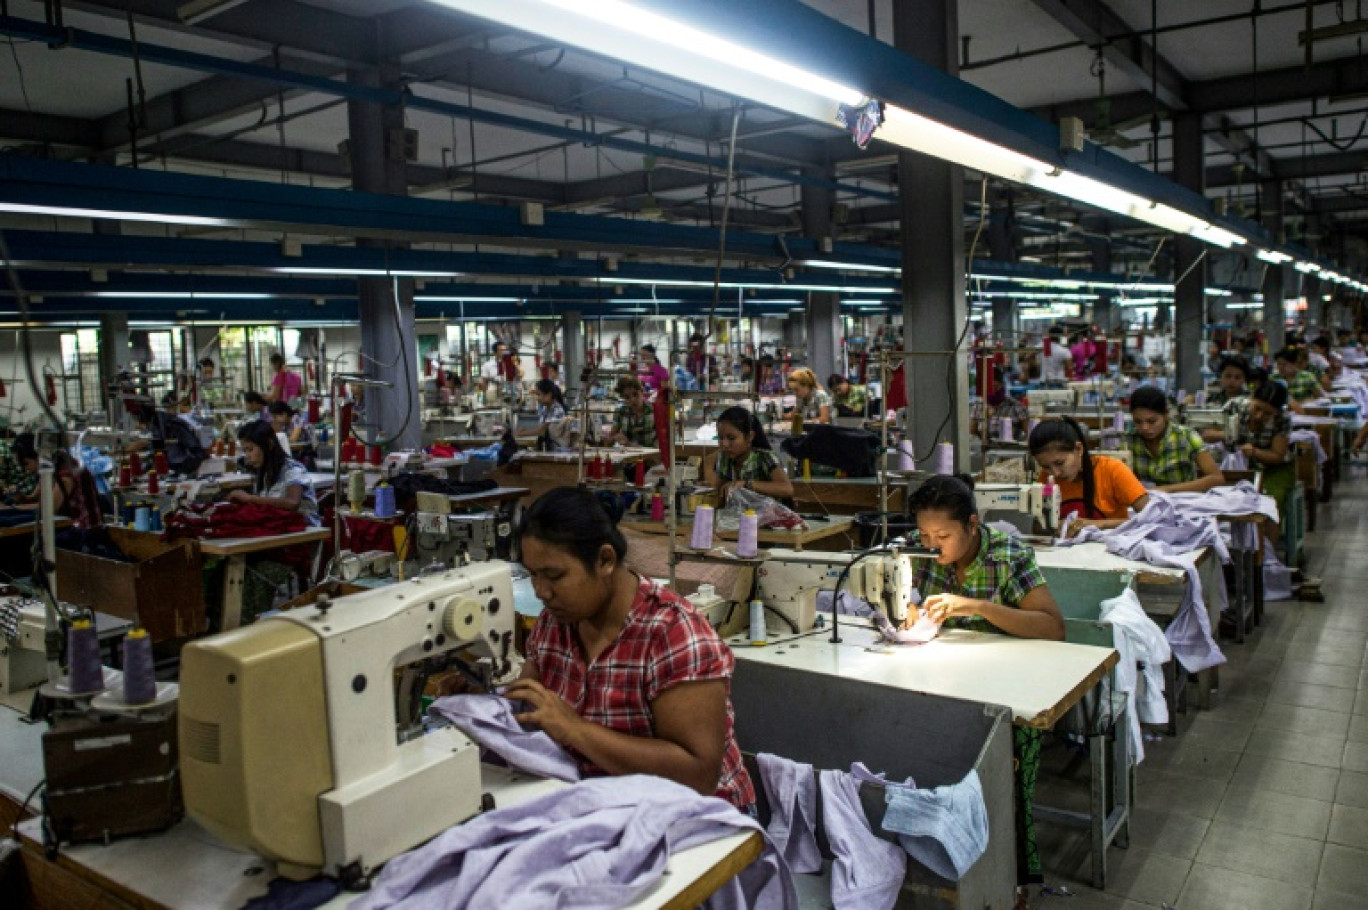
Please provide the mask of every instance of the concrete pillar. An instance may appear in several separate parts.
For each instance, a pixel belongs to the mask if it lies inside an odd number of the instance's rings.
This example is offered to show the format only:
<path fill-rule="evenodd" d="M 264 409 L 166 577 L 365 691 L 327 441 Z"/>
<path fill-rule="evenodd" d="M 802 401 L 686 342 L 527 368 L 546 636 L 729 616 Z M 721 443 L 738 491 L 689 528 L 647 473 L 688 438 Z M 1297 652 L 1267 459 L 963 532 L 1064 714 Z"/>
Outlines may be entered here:
<path fill-rule="evenodd" d="M 1281 264 L 1267 264 L 1264 274 L 1262 290 L 1264 297 L 1262 316 L 1262 327 L 1271 353 L 1281 349 L 1285 342 L 1285 301 L 1289 284 L 1289 267 Z M 1278 242 L 1284 239 L 1284 202 L 1282 181 L 1265 181 L 1262 190 L 1262 207 L 1264 215 L 1264 223 Z"/>
<path fill-rule="evenodd" d="M 992 334 L 995 339 L 1001 340 L 1006 347 L 1015 347 L 1017 340 L 1017 302 L 1008 298 L 993 298 L 992 303 Z M 1018 355 L 1012 355 L 1011 360 L 1015 361 Z"/>
<path fill-rule="evenodd" d="M 902 283 L 905 350 L 924 353 L 907 360 L 908 405 L 905 429 L 917 453 L 929 468 L 937 442 L 954 443 L 958 470 L 968 469 L 968 422 L 969 392 L 967 356 L 962 350 L 952 355 L 967 318 L 964 269 L 963 167 L 905 150 L 898 157 L 902 253 Z M 894 4 L 894 46 L 926 63 L 958 76 L 958 21 L 956 0 L 908 0 Z M 951 355 L 955 360 L 947 389 L 947 359 Z"/>
<path fill-rule="evenodd" d="M 361 350 L 368 359 L 364 372 L 375 378 L 392 383 L 392 389 L 368 389 L 366 415 L 369 425 L 361 430 L 369 437 L 389 442 L 392 448 L 418 448 L 422 442 L 421 391 L 417 381 L 418 372 L 413 279 L 358 278 Z M 353 101 L 348 102 L 349 144 L 353 189 L 363 192 L 405 195 L 407 191 L 406 170 L 400 133 L 404 126 L 404 110 L 398 107 Z M 383 73 L 377 68 L 354 68 L 347 72 L 348 83 L 374 88 L 399 85 L 397 68 L 386 67 Z M 358 239 L 358 247 L 393 247 L 389 241 Z"/>
<path fill-rule="evenodd" d="M 991 197 L 990 219 L 985 231 L 990 258 L 998 262 L 1015 262 L 1019 259 L 1015 246 L 1015 217 L 1012 193 L 1000 190 Z M 1017 320 L 1018 302 L 1009 298 L 992 298 L 992 312 L 991 335 L 1008 347 L 1015 347 L 1017 342 Z M 1008 359 L 1013 363 L 1017 363 L 1018 355 L 1012 354 Z"/>
<path fill-rule="evenodd" d="M 108 408 L 108 389 L 116 377 L 120 367 L 128 364 L 130 354 L 128 317 L 126 312 L 105 312 L 100 315 L 99 328 L 99 362 L 100 380 L 102 388 L 101 399 Z M 117 424 L 123 412 L 121 407 L 108 414 L 111 425 Z"/>
<path fill-rule="evenodd" d="M 562 320 L 563 340 L 563 363 L 565 379 L 565 391 L 581 387 L 581 374 L 586 363 L 586 348 L 583 321 L 581 311 L 568 311 L 563 314 Z"/>
<path fill-rule="evenodd" d="M 1201 257 L 1207 245 L 1194 238 L 1184 236 L 1176 238 L 1174 264 L 1176 282 L 1174 318 L 1175 333 L 1174 356 L 1176 363 L 1175 386 L 1184 392 L 1194 393 L 1202 387 L 1201 375 L 1203 351 L 1201 340 L 1205 319 L 1206 259 Z M 1174 176 L 1177 183 L 1198 193 L 1204 192 L 1204 162 L 1202 121 L 1200 115 L 1180 112 L 1174 119 Z"/>
<path fill-rule="evenodd" d="M 839 295 L 827 293 L 810 293 L 804 321 L 807 341 L 806 362 L 822 382 L 839 365 L 841 333 Z M 829 187 L 804 185 L 801 189 L 801 215 L 804 237 L 819 241 L 831 238 L 834 192 Z M 827 169 L 812 169 L 811 174 L 834 180 L 834 171 Z"/>
<path fill-rule="evenodd" d="M 1110 334 L 1118 320 L 1117 307 L 1112 297 L 1099 295 L 1094 303 L 1093 322 L 1105 333 Z M 1091 271 L 1103 274 L 1111 272 L 1111 242 L 1105 239 L 1088 239 L 1088 244 L 1091 256 Z"/>

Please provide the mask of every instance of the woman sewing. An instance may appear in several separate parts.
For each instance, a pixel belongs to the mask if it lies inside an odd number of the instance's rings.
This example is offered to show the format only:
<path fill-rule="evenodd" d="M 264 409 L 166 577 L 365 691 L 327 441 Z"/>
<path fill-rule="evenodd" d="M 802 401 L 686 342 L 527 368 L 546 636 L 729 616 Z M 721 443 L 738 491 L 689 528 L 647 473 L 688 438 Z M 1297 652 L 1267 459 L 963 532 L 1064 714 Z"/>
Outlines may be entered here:
<path fill-rule="evenodd" d="M 788 392 L 795 397 L 795 407 L 785 416 L 801 415 L 803 423 L 814 423 L 827 424 L 831 423 L 832 400 L 830 394 L 821 388 L 813 371 L 806 368 L 792 370 L 788 377 Z"/>
<path fill-rule="evenodd" d="M 981 523 L 971 486 L 957 477 L 934 476 L 914 492 L 908 502 L 908 512 L 915 518 L 920 545 L 941 550 L 935 560 L 915 560 L 913 585 L 923 598 L 921 609 L 928 616 L 949 626 L 1010 634 L 1019 638 L 1064 640 L 1063 618 L 1028 545 Z M 1035 840 L 1032 809 L 1041 748 L 1041 731 L 1027 727 L 1015 727 L 1014 749 L 1017 762 L 1017 810 L 1018 884 L 1042 881 L 1043 872 Z M 911 625 L 918 618 L 910 612 L 906 625 Z"/>
<path fill-rule="evenodd" d="M 755 802 L 755 789 L 744 767 L 733 731 L 733 713 L 728 693 L 735 658 L 706 621 L 685 600 L 625 567 L 627 543 L 591 491 L 560 487 L 543 494 L 527 512 L 517 532 L 523 562 L 544 609 L 528 638 L 522 677 L 504 691 L 505 697 L 526 703 L 518 721 L 536 725 L 575 756 L 584 775 L 657 774 L 745 809 Z"/>
<path fill-rule="evenodd" d="M 1226 483 L 1223 474 L 1197 432 L 1170 420 L 1167 396 L 1154 386 L 1143 386 L 1131 394 L 1130 407 L 1135 430 L 1127 436 L 1127 445 L 1132 455 L 1135 475 L 1141 481 L 1165 492 L 1201 492 Z"/>
<path fill-rule="evenodd" d="M 1238 432 L 1235 439 L 1226 439 L 1224 430 L 1210 429 L 1203 436 L 1211 441 L 1226 441 L 1228 449 L 1243 454 L 1251 467 L 1262 469 L 1262 492 L 1277 501 L 1280 514 L 1286 514 L 1286 498 L 1296 483 L 1290 440 L 1291 422 L 1285 411 L 1290 401 L 1287 387 L 1275 381 L 1268 381 L 1259 386 L 1251 397 L 1229 405 L 1238 416 Z"/>
<path fill-rule="evenodd" d="M 608 441 L 625 445 L 654 448 L 658 446 L 654 414 L 652 410 L 646 403 L 643 383 L 637 377 L 625 376 L 617 380 L 616 391 L 623 403 L 615 412 Z"/>
<path fill-rule="evenodd" d="M 732 489 L 743 488 L 777 499 L 790 499 L 794 494 L 792 483 L 772 451 L 761 421 L 750 411 L 738 405 L 724 410 L 716 422 L 720 453 L 712 462 L 704 461 L 704 482 L 718 491 L 718 504 L 725 505 Z"/>
<path fill-rule="evenodd" d="M 1221 359 L 1218 374 L 1219 390 L 1207 399 L 1207 404 L 1212 407 L 1224 406 L 1236 400 L 1248 397 L 1252 377 L 1249 362 L 1242 355 L 1232 354 Z"/>
<path fill-rule="evenodd" d="M 1089 450 L 1086 431 L 1069 416 L 1040 422 L 1029 435 L 1028 450 L 1040 468 L 1039 480 L 1043 483 L 1053 478 L 1061 490 L 1061 517 L 1076 516 L 1070 531 L 1089 525 L 1105 529 L 1119 526 L 1128 519 L 1130 510 L 1141 511 L 1150 501 L 1144 485 L 1122 461 L 1106 456 L 1092 455 Z"/>

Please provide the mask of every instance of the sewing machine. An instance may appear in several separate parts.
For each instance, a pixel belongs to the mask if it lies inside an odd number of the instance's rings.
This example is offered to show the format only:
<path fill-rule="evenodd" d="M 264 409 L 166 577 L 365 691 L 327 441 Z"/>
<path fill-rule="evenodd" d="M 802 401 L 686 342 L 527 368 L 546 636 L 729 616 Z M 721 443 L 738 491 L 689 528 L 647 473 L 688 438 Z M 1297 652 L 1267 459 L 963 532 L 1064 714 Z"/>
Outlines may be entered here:
<path fill-rule="evenodd" d="M 423 452 L 419 451 L 408 450 L 404 451 L 391 452 L 386 455 L 383 464 L 384 473 L 390 476 L 400 473 L 409 472 L 421 472 L 425 470 L 425 457 Z"/>
<path fill-rule="evenodd" d="M 1027 396 L 1028 412 L 1031 417 L 1040 418 L 1051 414 L 1068 412 L 1074 408 L 1076 397 L 1074 392 L 1070 389 L 1036 389 L 1029 392 Z"/>
<path fill-rule="evenodd" d="M 450 566 L 459 566 L 471 561 L 484 561 L 500 557 L 507 557 L 511 545 L 512 521 L 494 510 L 449 515 L 450 500 L 444 500 L 448 511 L 427 511 L 420 507 L 416 514 L 417 548 L 425 560 L 430 553 L 434 561 Z M 418 494 L 425 497 L 437 494 Z"/>
<path fill-rule="evenodd" d="M 974 494 L 979 515 L 985 517 L 990 513 L 1003 511 L 1031 516 L 1037 526 L 1046 531 L 1053 532 L 1059 527 L 1061 499 L 1058 485 L 1050 485 L 1051 495 L 1045 496 L 1046 485 L 1039 483 L 1010 484 L 1002 483 L 979 483 L 974 486 Z"/>
<path fill-rule="evenodd" d="M 1224 432 L 1226 439 L 1236 439 L 1239 435 L 1239 415 L 1234 409 L 1228 412 L 1223 408 L 1188 408 L 1185 412 L 1185 423 L 1191 428 L 1199 432 L 1205 429 L 1218 429 Z"/>
<path fill-rule="evenodd" d="M 771 549 L 770 556 L 757 570 L 757 596 L 769 611 L 779 616 L 786 627 L 779 634 L 810 632 L 816 623 L 818 592 L 834 590 L 841 574 L 854 560 L 858 554 Z M 911 610 L 915 560 L 932 557 L 935 552 L 914 548 L 887 551 L 866 556 L 851 568 L 841 590 L 861 598 L 878 608 L 896 623 L 902 622 Z"/>
<path fill-rule="evenodd" d="M 23 597 L 7 597 L 0 601 L 0 605 L 18 607 L 17 636 L 11 641 L 0 635 L 0 695 L 7 695 L 35 687 L 47 679 L 45 657 L 45 619 L 44 608 L 39 601 Z"/>
<path fill-rule="evenodd" d="M 190 643 L 182 651 L 179 741 L 186 811 L 204 827 L 228 843 L 243 844 L 276 863 L 282 876 L 305 880 L 322 870 L 354 886 L 382 863 L 479 812 L 482 799 L 478 748 L 452 726 L 418 733 L 400 713 L 416 687 L 402 684 L 396 699 L 396 668 L 436 665 L 466 648 L 482 656 L 471 669 L 485 686 L 511 678 L 518 670 L 513 646 L 515 615 L 509 564 L 490 562 L 430 575 L 271 616 L 250 626 Z"/>

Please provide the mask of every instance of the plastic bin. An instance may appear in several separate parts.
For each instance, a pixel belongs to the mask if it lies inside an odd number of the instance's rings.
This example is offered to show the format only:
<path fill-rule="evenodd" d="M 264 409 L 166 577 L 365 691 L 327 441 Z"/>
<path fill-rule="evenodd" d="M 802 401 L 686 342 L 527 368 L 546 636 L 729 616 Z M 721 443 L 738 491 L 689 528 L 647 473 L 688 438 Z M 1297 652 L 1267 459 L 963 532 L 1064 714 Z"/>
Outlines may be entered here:
<path fill-rule="evenodd" d="M 912 776 L 920 787 L 931 788 L 956 783 L 976 768 L 982 784 L 989 821 L 990 838 L 986 852 L 959 882 L 946 881 L 909 857 L 905 882 L 897 908 L 1008 910 L 1013 906 L 1015 885 L 1015 810 L 1012 767 L 1012 726 L 1008 709 L 739 660 L 730 686 L 739 746 L 747 753 L 769 752 L 813 765 L 815 769 L 847 769 L 857 760 L 897 781 Z M 873 832 L 882 839 L 895 840 L 880 827 L 885 807 L 882 788 L 865 786 L 860 794 Z M 756 780 L 762 824 L 768 822 L 768 810 L 760 780 Z M 819 836 L 819 844 L 826 850 L 825 838 Z"/>

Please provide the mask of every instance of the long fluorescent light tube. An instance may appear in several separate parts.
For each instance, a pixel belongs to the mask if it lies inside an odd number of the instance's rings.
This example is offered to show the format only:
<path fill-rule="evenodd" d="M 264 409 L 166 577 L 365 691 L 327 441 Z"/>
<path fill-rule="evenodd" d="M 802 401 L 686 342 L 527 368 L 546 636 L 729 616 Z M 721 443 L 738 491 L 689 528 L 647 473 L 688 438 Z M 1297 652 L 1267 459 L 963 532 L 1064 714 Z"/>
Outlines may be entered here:
<path fill-rule="evenodd" d="M 1317 273 L 1321 271 L 1321 267 L 1315 263 L 1309 262 L 1297 262 L 1293 267 L 1298 271 L 1304 273 Z"/>
<path fill-rule="evenodd" d="M 431 0 L 441 5 L 508 26 L 824 123 L 833 126 L 838 104 L 858 105 L 867 99 L 863 92 L 621 0 Z M 885 123 L 874 133 L 876 138 L 989 174 L 1062 195 L 1163 227 L 1153 216 L 1163 207 L 1101 182 L 1067 171 L 892 104 L 885 104 Z M 1184 216 L 1181 227 L 1169 229 L 1227 247 L 1243 240 L 1194 216 Z"/>
<path fill-rule="evenodd" d="M 893 274 L 901 274 L 901 267 L 888 266 L 851 262 L 846 262 L 823 260 L 799 260 L 798 264 L 811 268 L 858 271 Z"/>
<path fill-rule="evenodd" d="M 511 297 L 448 296 L 415 296 L 414 300 L 418 302 L 520 302 L 525 298 Z"/>
<path fill-rule="evenodd" d="M 177 17 L 184 25 L 195 25 L 243 4 L 247 0 L 192 0 L 177 8 Z"/>
<path fill-rule="evenodd" d="M 197 216 L 91 209 L 74 207 L 34 205 L 0 202 L 0 212 L 19 214 L 100 219 L 203 226 L 230 226 L 234 223 L 224 219 Z"/>
<path fill-rule="evenodd" d="M 278 267 L 270 269 L 273 273 L 307 275 L 335 275 L 352 276 L 429 278 L 462 277 L 467 273 L 450 271 L 395 270 L 343 267 Z"/>
<path fill-rule="evenodd" d="M 886 287 L 854 287 L 796 284 L 729 282 L 722 281 L 716 286 L 726 289 L 743 289 L 868 294 L 890 294 L 895 292 L 896 288 Z M 685 287 L 714 288 L 714 282 L 705 280 L 628 278 L 618 277 L 599 277 L 594 280 L 599 284 L 612 285 L 637 285 L 667 287 Z"/>
<path fill-rule="evenodd" d="M 1266 249 L 1261 249 L 1256 252 L 1256 257 L 1261 260 L 1273 264 L 1280 264 L 1292 261 L 1293 257 L 1290 255 L 1279 251 Z"/>
<path fill-rule="evenodd" d="M 211 299 L 234 300 L 257 300 L 272 299 L 275 295 L 263 293 L 176 292 L 101 291 L 89 295 L 97 298 L 114 299 Z"/>

